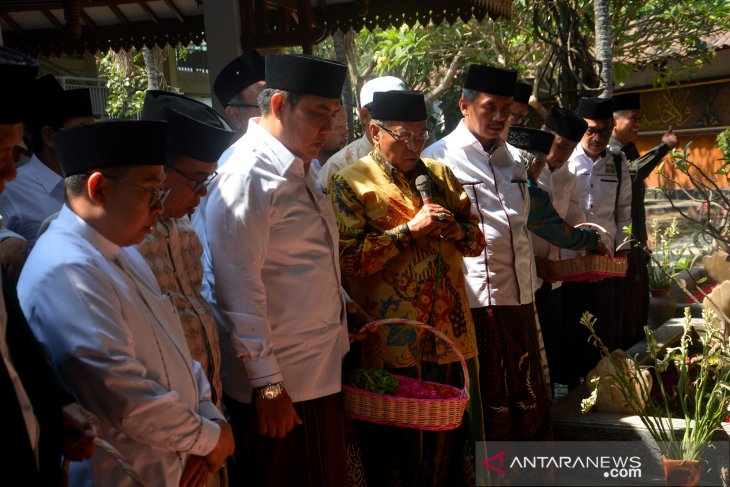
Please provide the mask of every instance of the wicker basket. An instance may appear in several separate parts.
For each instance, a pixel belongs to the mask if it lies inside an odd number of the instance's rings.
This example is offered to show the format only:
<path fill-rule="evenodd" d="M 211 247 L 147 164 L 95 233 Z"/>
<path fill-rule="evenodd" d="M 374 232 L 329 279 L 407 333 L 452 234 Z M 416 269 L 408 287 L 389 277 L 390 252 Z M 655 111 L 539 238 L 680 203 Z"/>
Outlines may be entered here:
<path fill-rule="evenodd" d="M 437 431 L 454 429 L 460 426 L 469 397 L 469 379 L 467 366 L 463 356 L 454 343 L 442 333 L 430 326 L 417 321 L 402 319 L 385 319 L 372 322 L 364 326 L 362 330 L 389 324 L 410 325 L 431 332 L 450 346 L 459 358 L 463 370 L 464 388 L 460 390 L 451 386 L 396 375 L 400 381 L 416 381 L 433 390 L 447 391 L 456 397 L 433 399 L 426 399 L 403 397 L 373 393 L 347 384 L 343 384 L 344 409 L 347 416 L 358 420 L 400 427 Z"/>
<path fill-rule="evenodd" d="M 554 275 L 554 280 L 566 282 L 574 281 L 595 281 L 613 277 L 621 277 L 625 276 L 628 266 L 627 259 L 613 256 L 612 248 L 608 247 L 609 255 L 592 255 L 557 261 L 549 261 L 550 267 Z M 575 226 L 578 227 L 591 227 L 596 229 L 608 237 L 609 241 L 613 240 L 609 233 L 601 226 L 593 223 L 583 223 Z"/>

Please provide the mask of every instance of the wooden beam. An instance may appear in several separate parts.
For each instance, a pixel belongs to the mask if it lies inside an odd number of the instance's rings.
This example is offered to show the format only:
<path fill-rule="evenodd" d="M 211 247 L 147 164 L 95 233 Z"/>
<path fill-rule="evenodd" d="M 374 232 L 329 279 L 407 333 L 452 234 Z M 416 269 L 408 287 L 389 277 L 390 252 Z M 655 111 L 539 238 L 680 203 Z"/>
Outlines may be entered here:
<path fill-rule="evenodd" d="M 154 23 L 159 23 L 159 19 L 158 18 L 154 12 L 149 6 L 146 1 L 147 0 L 142 0 L 138 3 L 147 14 Z"/>
<path fill-rule="evenodd" d="M 15 22 L 9 14 L 4 11 L 0 11 L 0 18 L 1 18 L 9 25 L 10 25 L 13 30 L 19 34 L 21 34 L 25 31 L 20 27 L 20 25 Z"/>
<path fill-rule="evenodd" d="M 184 22 L 184 17 L 181 11 L 173 1 L 174 0 L 164 0 L 164 2 L 173 12 L 180 22 Z"/>
<path fill-rule="evenodd" d="M 95 22 L 91 18 L 84 10 L 82 7 L 80 10 L 80 15 L 85 24 L 93 30 L 97 30 L 97 26 Z"/>
<path fill-rule="evenodd" d="M 50 10 L 46 9 L 42 9 L 41 11 L 48 20 L 57 28 L 61 30 L 65 29 L 64 25 L 54 16 Z"/>
<path fill-rule="evenodd" d="M 109 3 L 108 6 L 112 11 L 121 23 L 125 25 L 129 25 L 130 21 L 129 20 L 119 8 L 115 3 Z"/>

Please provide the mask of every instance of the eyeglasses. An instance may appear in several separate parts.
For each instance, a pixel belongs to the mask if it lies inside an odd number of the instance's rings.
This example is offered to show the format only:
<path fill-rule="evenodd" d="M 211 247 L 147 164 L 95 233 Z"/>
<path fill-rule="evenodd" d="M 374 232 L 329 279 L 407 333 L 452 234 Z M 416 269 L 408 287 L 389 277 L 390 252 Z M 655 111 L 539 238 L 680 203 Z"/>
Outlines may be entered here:
<path fill-rule="evenodd" d="M 611 125 L 606 127 L 587 127 L 585 134 L 591 137 L 597 135 L 604 137 L 610 137 L 612 130 Z"/>
<path fill-rule="evenodd" d="M 152 188 L 148 188 L 132 181 L 106 173 L 100 173 L 105 177 L 116 182 L 125 183 L 143 190 L 151 195 L 149 206 L 151 209 L 157 205 L 163 205 L 170 192 L 170 188 L 164 188 L 158 189 Z"/>
<path fill-rule="evenodd" d="M 203 188 L 208 186 L 218 175 L 217 171 L 214 171 L 208 176 L 204 179 L 200 180 L 195 179 L 186 173 L 170 165 L 165 165 L 165 167 L 170 169 L 176 172 L 192 183 L 193 183 L 193 192 L 196 193 Z"/>
<path fill-rule="evenodd" d="M 512 112 L 511 114 L 510 112 L 510 124 L 513 125 L 523 126 L 528 124 L 529 122 L 529 117 L 527 116 Z"/>
<path fill-rule="evenodd" d="M 408 145 L 423 146 L 430 135 L 430 130 L 424 130 L 417 132 L 413 132 L 402 130 L 395 132 L 382 125 L 377 124 L 377 126 L 381 128 L 395 139 Z"/>

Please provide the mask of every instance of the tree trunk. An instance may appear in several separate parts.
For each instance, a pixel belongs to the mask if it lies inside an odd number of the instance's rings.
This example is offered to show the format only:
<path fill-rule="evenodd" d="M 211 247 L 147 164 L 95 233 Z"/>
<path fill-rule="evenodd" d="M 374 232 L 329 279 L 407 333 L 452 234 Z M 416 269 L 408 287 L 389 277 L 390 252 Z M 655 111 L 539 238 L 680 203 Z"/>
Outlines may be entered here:
<path fill-rule="evenodd" d="M 160 88 L 159 82 L 160 76 L 159 72 L 152 53 L 150 49 L 146 45 L 142 49 L 142 53 L 144 61 L 147 74 L 148 82 L 148 90 L 156 90 Z"/>
<path fill-rule="evenodd" d="M 608 98 L 612 97 L 613 81 L 612 52 L 612 30 L 610 22 L 610 0 L 594 0 L 595 24 L 595 42 L 597 70 L 600 75 L 600 96 Z"/>
<path fill-rule="evenodd" d="M 343 106 L 345 110 L 348 135 L 348 143 L 353 140 L 354 130 L 353 104 L 352 87 L 351 78 L 348 76 L 345 80 L 342 96 L 343 98 Z M 340 30 L 336 30 L 333 35 L 333 43 L 337 61 L 347 64 L 347 56 L 345 34 Z"/>

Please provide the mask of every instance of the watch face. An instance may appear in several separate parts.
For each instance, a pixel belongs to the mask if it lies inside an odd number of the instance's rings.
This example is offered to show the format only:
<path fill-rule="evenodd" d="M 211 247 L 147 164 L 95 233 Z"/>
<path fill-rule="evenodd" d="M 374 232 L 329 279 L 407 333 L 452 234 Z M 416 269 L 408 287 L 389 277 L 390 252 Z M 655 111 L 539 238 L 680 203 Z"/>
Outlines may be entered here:
<path fill-rule="evenodd" d="M 275 399 L 281 394 L 282 390 L 281 384 L 277 383 L 273 384 L 270 384 L 264 387 L 262 391 L 262 397 L 265 399 Z"/>

